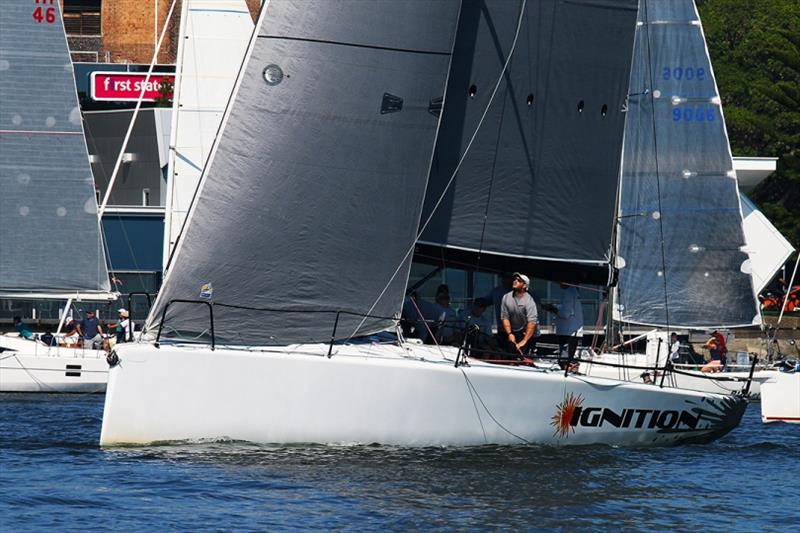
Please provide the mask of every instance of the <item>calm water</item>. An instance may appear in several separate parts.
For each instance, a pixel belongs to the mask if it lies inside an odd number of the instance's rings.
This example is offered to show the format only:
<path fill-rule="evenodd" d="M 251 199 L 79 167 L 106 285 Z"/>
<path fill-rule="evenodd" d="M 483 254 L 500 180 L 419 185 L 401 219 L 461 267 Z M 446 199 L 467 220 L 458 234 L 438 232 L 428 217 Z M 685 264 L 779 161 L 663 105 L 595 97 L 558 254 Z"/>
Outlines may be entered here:
<path fill-rule="evenodd" d="M 169 529 L 256 530 L 324 528 L 333 529 L 618 529 L 736 530 L 741 531 L 800 530 L 800 426 L 760 424 L 758 403 L 750 406 L 741 427 L 713 445 L 660 449 L 505 447 L 409 449 L 374 446 L 356 447 L 301 446 L 281 447 L 224 442 L 191 445 L 101 450 L 98 445 L 103 403 L 102 395 L 30 395 L 0 394 L 0 529 L 9 531 L 55 529 L 150 531 Z"/>

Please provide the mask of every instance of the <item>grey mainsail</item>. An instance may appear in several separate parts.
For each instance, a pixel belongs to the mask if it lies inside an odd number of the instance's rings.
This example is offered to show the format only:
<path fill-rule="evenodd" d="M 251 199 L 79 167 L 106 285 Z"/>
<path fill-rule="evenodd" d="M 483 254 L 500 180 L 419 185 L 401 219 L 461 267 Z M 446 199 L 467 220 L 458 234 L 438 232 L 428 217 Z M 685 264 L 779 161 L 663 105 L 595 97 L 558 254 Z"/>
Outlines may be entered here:
<path fill-rule="evenodd" d="M 205 298 L 215 303 L 215 332 L 218 339 L 243 344 L 311 342 L 330 339 L 335 310 L 389 317 L 399 312 L 423 197 L 438 121 L 428 110 L 430 99 L 443 95 L 459 10 L 459 1 L 408 0 L 391 2 L 271 0 L 263 10 L 222 129 L 205 170 L 183 234 L 147 326 L 154 328 L 170 300 Z M 176 303 L 170 308 L 163 327 L 182 332 L 201 332 L 208 328 L 208 312 L 200 306 Z M 338 332 L 364 334 L 384 329 L 392 322 L 342 315 Z M 263 312 L 225 306 L 271 309 Z"/>
<path fill-rule="evenodd" d="M 517 43 L 503 80 L 470 149 L 466 149 L 483 113 L 489 104 L 492 91 L 511 50 L 523 1 L 491 0 L 463 4 L 441 127 L 426 196 L 424 221 L 442 194 L 464 151 L 469 152 L 420 241 L 416 260 L 444 260 L 476 267 L 526 271 L 533 275 L 555 279 L 573 279 L 605 284 L 608 280 L 624 118 L 623 110 L 627 89 L 636 18 L 636 0 L 527 1 Z"/>
<path fill-rule="evenodd" d="M 619 253 L 625 265 L 619 276 L 617 318 L 623 321 L 658 326 L 691 327 L 746 326 L 759 321 L 758 307 L 754 296 L 745 244 L 739 195 L 720 100 L 700 21 L 692 0 L 641 0 L 625 134 L 619 225 Z"/>
<path fill-rule="evenodd" d="M 102 241 L 93 179 L 84 137 L 73 72 L 58 2 L 36 3 L 27 0 L 3 2 L 0 14 L 0 186 L 0 289 L 4 296 L 32 293 L 108 292 L 110 288 Z"/>

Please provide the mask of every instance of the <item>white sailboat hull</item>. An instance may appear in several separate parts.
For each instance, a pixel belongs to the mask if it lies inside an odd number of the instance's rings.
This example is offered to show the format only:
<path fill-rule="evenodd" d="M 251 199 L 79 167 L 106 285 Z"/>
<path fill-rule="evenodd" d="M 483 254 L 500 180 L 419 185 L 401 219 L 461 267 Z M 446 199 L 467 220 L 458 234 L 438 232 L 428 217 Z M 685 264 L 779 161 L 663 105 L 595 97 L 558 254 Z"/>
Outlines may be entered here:
<path fill-rule="evenodd" d="M 775 372 L 772 379 L 763 384 L 762 389 L 761 410 L 762 422 L 767 423 L 780 421 L 790 423 L 800 424 L 800 373 L 789 373 Z"/>
<path fill-rule="evenodd" d="M 714 373 L 703 373 L 698 369 L 687 366 L 683 368 L 677 367 L 682 373 L 668 373 L 663 380 L 664 387 L 684 389 L 708 393 L 727 394 L 742 392 L 746 386 L 750 371 L 744 367 L 736 370 Z M 643 384 L 642 369 L 587 363 L 582 363 L 579 370 L 587 375 L 612 379 L 618 379 Z M 629 365 L 635 367 L 653 367 L 656 361 L 644 354 L 600 354 L 592 359 L 596 361 L 620 365 Z M 753 377 L 749 392 L 749 399 L 756 400 L 760 398 L 762 384 L 775 374 L 775 370 L 757 370 L 753 373 Z M 654 384 L 661 385 L 661 371 L 659 371 Z M 658 366 L 663 367 L 663 358 Z"/>
<path fill-rule="evenodd" d="M 0 336 L 0 392 L 57 392 L 90 393 L 105 391 L 108 375 L 108 365 L 105 358 L 105 352 L 101 350 L 85 350 L 81 348 L 48 347 L 38 342 L 11 336 Z"/>
<path fill-rule="evenodd" d="M 228 439 L 267 443 L 374 443 L 414 446 L 536 443 L 562 445 L 603 443 L 613 445 L 667 445 L 714 440 L 736 427 L 747 403 L 737 397 L 655 388 L 626 382 L 571 376 L 525 367 L 508 367 L 472 361 L 457 368 L 442 356 L 455 358 L 456 349 L 421 346 L 373 345 L 337 346 L 332 358 L 326 358 L 327 345 L 307 345 L 276 348 L 268 352 L 163 345 L 137 344 L 118 347 L 119 364 L 111 368 L 101 434 L 101 445 L 208 439 Z"/>
<path fill-rule="evenodd" d="M 747 380 L 750 375 L 750 369 L 745 367 L 729 371 L 703 374 L 697 367 L 689 365 L 675 365 L 682 373 L 669 372 L 664 379 L 664 386 L 718 394 L 728 394 L 742 392 L 747 384 Z M 645 370 L 634 368 L 629 368 L 588 363 L 582 363 L 581 370 L 585 375 L 642 383 L 642 374 Z M 650 357 L 644 354 L 615 354 L 600 354 L 592 358 L 593 361 L 618 365 L 629 365 L 635 367 L 655 367 L 655 361 Z M 774 370 L 756 370 L 753 374 L 753 381 L 750 386 L 750 400 L 758 400 L 761 395 L 761 385 L 776 374 Z M 661 385 L 661 370 L 655 380 L 656 385 Z M 663 357 L 658 366 L 664 367 Z"/>

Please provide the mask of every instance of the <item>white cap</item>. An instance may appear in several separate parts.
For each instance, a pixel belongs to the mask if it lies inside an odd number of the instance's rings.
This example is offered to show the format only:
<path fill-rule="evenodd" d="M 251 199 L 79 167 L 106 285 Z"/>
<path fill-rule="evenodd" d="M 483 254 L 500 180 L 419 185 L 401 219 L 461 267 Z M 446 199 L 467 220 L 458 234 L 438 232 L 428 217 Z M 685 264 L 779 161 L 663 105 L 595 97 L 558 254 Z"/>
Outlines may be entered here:
<path fill-rule="evenodd" d="M 529 277 L 525 275 L 518 272 L 513 273 L 513 277 L 519 277 L 526 285 L 530 285 L 530 281 Z"/>

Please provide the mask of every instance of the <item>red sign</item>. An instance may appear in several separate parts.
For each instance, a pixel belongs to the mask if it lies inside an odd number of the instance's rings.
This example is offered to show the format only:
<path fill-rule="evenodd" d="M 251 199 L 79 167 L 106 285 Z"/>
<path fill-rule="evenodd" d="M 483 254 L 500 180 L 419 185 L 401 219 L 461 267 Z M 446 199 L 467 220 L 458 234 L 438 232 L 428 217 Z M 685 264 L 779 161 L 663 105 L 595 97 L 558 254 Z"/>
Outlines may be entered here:
<path fill-rule="evenodd" d="M 159 91 L 163 79 L 174 85 L 174 75 L 170 73 L 152 73 L 148 81 L 146 73 L 116 72 L 96 72 L 91 72 L 91 98 L 96 101 L 138 101 L 144 85 L 143 101 L 151 102 L 162 96 Z M 166 95 L 172 99 L 172 90 Z"/>

